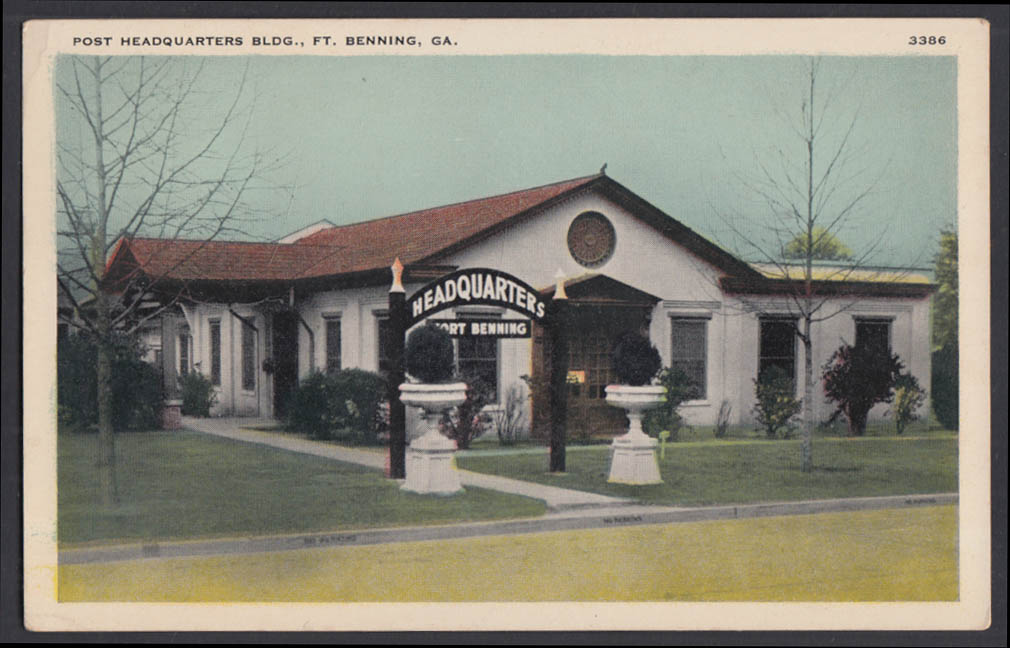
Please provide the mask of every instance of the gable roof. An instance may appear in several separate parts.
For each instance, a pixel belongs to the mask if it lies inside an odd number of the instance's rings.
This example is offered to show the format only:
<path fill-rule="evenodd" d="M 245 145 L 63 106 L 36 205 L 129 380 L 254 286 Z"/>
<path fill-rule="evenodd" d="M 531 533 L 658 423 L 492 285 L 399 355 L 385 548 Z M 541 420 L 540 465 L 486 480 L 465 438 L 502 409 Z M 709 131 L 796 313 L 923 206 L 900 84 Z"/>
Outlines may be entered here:
<path fill-rule="evenodd" d="M 125 238 L 115 247 L 108 264 L 120 278 L 135 271 L 167 281 L 292 281 L 354 274 L 387 269 L 398 256 L 406 266 L 436 263 L 439 259 L 509 227 L 583 191 L 598 190 L 626 207 L 665 235 L 731 275 L 759 277 L 755 270 L 668 216 L 605 175 L 597 174 L 528 189 L 342 226 L 307 228 L 308 234 L 287 243 L 263 243 L 141 238 Z"/>
<path fill-rule="evenodd" d="M 121 280 L 141 274 L 163 282 L 242 282 L 253 283 L 302 282 L 330 284 L 334 278 L 348 282 L 388 280 L 388 269 L 397 256 L 405 266 L 431 273 L 445 268 L 444 259 L 449 255 L 526 220 L 563 201 L 587 191 L 596 191 L 618 204 L 663 235 L 722 272 L 721 285 L 729 293 L 775 293 L 790 289 L 791 281 L 766 275 L 680 223 L 606 175 L 595 174 L 529 189 L 342 226 L 304 229 L 307 234 L 289 243 L 266 243 L 139 238 L 123 238 L 115 247 L 107 265 L 110 280 Z M 891 289 L 889 282 L 855 286 L 858 292 L 907 296 L 928 294 L 930 284 Z M 834 291 L 854 287 L 837 285 Z"/>

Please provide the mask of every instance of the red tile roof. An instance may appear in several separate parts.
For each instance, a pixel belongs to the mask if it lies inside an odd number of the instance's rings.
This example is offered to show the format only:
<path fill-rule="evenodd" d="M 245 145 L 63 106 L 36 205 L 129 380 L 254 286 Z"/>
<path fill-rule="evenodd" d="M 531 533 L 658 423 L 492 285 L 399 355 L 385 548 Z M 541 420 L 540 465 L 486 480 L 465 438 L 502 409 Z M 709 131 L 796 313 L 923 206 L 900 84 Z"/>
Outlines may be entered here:
<path fill-rule="evenodd" d="M 389 267 L 397 256 L 406 264 L 421 262 L 490 234 L 511 219 L 567 193 L 585 186 L 601 176 L 593 175 L 535 188 L 354 224 L 324 229 L 289 244 L 137 238 L 125 240 L 116 248 L 109 261 L 109 266 L 140 267 L 148 276 L 179 280 L 240 280 L 279 281 L 338 275 Z"/>

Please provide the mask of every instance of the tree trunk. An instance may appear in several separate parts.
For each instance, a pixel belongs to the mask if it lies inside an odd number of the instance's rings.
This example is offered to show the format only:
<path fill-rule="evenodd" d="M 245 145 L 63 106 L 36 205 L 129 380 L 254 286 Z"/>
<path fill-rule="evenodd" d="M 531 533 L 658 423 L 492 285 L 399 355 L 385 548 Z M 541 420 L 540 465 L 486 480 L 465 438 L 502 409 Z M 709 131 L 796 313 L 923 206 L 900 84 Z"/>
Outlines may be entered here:
<path fill-rule="evenodd" d="M 97 352 L 97 384 L 99 445 L 98 470 L 102 501 L 104 506 L 113 506 L 118 503 L 118 488 L 116 474 L 115 442 L 112 417 L 113 394 L 112 389 L 112 350 L 107 340 L 99 340 Z"/>
<path fill-rule="evenodd" d="M 868 408 L 861 406 L 850 408 L 848 415 L 848 432 L 849 436 L 863 436 L 865 433 L 869 410 Z"/>
<path fill-rule="evenodd" d="M 814 425 L 813 405 L 814 385 L 812 350 L 811 323 L 809 316 L 804 321 L 804 335 L 803 339 L 804 357 L 804 393 L 802 406 L 803 410 L 802 453 L 802 472 L 812 472 L 812 437 Z"/>

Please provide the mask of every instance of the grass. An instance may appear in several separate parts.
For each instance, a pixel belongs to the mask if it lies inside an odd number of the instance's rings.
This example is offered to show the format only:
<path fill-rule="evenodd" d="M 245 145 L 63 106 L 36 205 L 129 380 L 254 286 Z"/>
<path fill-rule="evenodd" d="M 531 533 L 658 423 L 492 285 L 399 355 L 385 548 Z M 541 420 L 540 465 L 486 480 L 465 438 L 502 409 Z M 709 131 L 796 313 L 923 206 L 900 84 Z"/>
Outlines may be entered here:
<path fill-rule="evenodd" d="M 646 503 L 688 506 L 945 492 L 957 491 L 957 440 L 948 435 L 933 437 L 908 437 L 820 438 L 813 446 L 814 470 L 808 474 L 801 471 L 800 441 L 740 440 L 667 443 L 665 459 L 658 460 L 664 484 L 637 486 L 607 483 L 609 467 L 609 447 L 590 447 L 566 454 L 566 474 L 554 475 L 547 472 L 547 452 L 488 456 L 466 456 L 456 459 L 460 468 L 573 489 L 638 499 Z"/>
<path fill-rule="evenodd" d="M 460 495 L 443 498 L 418 495 L 400 491 L 396 482 L 383 477 L 381 472 L 341 462 L 183 431 L 163 432 L 119 433 L 116 440 L 120 504 L 111 508 L 102 507 L 95 468 L 97 460 L 97 435 L 65 433 L 58 434 L 58 541 L 62 545 L 101 541 L 125 541 L 280 533 L 351 528 L 429 524 L 543 515 L 546 506 L 537 500 L 473 488 Z"/>
<path fill-rule="evenodd" d="M 167 601 L 171 602 L 254 601 L 738 601 L 950 601 L 958 599 L 956 506 L 931 507 L 602 529 L 283 552 L 61 566 L 57 574 L 60 601 Z"/>

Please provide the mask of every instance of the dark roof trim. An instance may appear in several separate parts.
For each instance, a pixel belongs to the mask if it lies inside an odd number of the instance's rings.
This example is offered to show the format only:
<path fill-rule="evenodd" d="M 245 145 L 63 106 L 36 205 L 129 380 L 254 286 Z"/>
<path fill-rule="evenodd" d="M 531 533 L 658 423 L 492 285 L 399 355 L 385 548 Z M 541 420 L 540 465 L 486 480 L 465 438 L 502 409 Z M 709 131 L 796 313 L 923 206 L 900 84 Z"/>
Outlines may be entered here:
<path fill-rule="evenodd" d="M 937 289 L 936 284 L 918 283 L 871 282 L 859 281 L 813 281 L 811 285 L 814 296 L 850 296 L 925 298 Z M 762 277 L 756 280 L 746 279 L 738 277 L 722 277 L 719 285 L 727 294 L 758 295 L 803 295 L 805 283 L 801 280 L 792 280 L 774 279 Z"/>
<path fill-rule="evenodd" d="M 651 306 L 659 302 L 660 298 L 647 292 L 603 274 L 591 274 L 570 279 L 565 281 L 565 290 L 568 298 L 574 304 L 646 305 Z M 546 298 L 553 298 L 557 286 L 553 285 L 539 291 Z"/>

